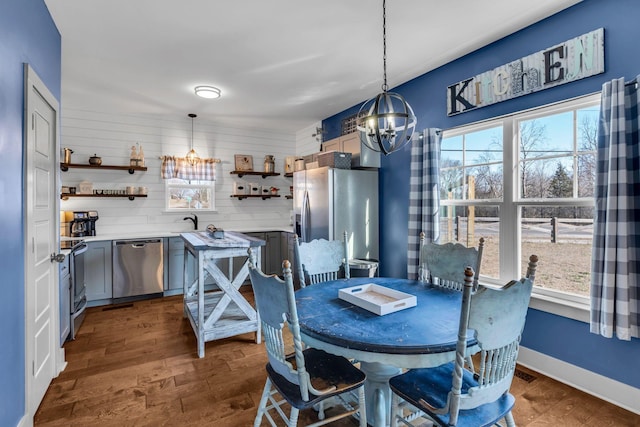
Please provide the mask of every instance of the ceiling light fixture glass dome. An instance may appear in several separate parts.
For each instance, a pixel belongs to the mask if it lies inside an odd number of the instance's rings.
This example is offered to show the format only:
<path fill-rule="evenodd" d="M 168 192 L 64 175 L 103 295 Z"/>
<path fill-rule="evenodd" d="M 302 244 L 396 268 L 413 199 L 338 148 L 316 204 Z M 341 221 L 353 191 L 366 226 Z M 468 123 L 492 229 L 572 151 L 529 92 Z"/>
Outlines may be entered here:
<path fill-rule="evenodd" d="M 215 99 L 221 97 L 221 89 L 211 86 L 202 85 L 200 86 L 196 86 L 194 90 L 196 95 L 204 98 L 211 99 Z"/>

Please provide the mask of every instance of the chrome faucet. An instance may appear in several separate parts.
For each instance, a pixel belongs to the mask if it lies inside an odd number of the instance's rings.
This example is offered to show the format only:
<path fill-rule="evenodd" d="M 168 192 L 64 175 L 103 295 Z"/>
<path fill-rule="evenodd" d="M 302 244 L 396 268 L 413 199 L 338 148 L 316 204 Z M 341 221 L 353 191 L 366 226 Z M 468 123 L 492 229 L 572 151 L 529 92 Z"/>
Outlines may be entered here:
<path fill-rule="evenodd" d="M 193 222 L 194 226 L 194 230 L 198 230 L 198 219 L 197 215 L 193 214 L 192 213 L 193 217 L 187 216 L 189 217 L 184 217 L 183 220 L 190 220 Z"/>

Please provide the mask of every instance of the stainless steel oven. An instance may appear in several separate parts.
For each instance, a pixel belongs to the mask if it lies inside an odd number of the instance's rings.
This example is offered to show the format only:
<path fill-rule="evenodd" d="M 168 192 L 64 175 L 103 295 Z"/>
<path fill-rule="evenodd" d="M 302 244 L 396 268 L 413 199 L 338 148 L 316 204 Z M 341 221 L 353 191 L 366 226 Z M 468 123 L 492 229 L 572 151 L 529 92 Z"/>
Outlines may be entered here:
<path fill-rule="evenodd" d="M 78 330 L 85 316 L 85 311 L 87 306 L 85 277 L 84 272 L 84 255 L 89 247 L 84 242 L 80 241 L 72 246 L 70 256 L 71 300 L 70 310 L 71 322 L 70 338 L 75 339 Z"/>

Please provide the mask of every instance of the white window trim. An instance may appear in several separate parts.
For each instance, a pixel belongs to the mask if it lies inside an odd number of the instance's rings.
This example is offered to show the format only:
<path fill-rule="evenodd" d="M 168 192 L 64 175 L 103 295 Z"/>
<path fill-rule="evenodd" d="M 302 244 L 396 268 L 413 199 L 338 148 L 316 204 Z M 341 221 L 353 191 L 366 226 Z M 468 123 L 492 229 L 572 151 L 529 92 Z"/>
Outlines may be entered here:
<path fill-rule="evenodd" d="M 501 124 L 503 128 L 503 164 L 516 165 L 519 159 L 517 145 L 512 141 L 517 141 L 517 123 L 523 120 L 528 120 L 583 108 L 600 101 L 600 92 L 568 100 L 467 125 L 444 131 L 442 137 L 452 137 L 491 128 Z M 549 205 L 550 200 L 528 199 L 516 200 L 519 194 L 518 181 L 514 176 L 518 170 L 513 167 L 503 167 L 504 182 L 517 183 L 510 187 L 512 191 L 503 193 L 503 200 L 494 200 L 486 199 L 469 201 L 465 200 L 456 200 L 454 205 L 494 205 L 499 207 L 501 213 L 500 236 L 505 243 L 501 245 L 499 256 L 501 260 L 514 257 L 517 261 L 521 259 L 519 226 L 515 231 L 507 228 L 509 224 L 519 223 L 520 208 L 524 206 Z M 590 309 L 590 297 L 564 293 L 559 291 L 534 286 L 530 304 L 531 308 L 579 321 L 589 323 Z M 500 262 L 500 277 L 516 277 L 520 275 L 521 267 L 518 263 Z M 594 202 L 590 199 L 554 199 L 552 205 L 593 206 Z M 480 283 L 489 286 L 501 286 L 500 280 L 481 276 Z M 445 206 L 449 204 L 440 202 Z"/>
<path fill-rule="evenodd" d="M 590 319 L 590 303 L 588 298 L 575 295 L 568 295 L 558 296 L 559 292 L 548 292 L 548 289 L 536 288 L 532 296 L 530 302 L 530 307 L 535 309 L 582 322 L 589 323 Z"/>
<path fill-rule="evenodd" d="M 207 181 L 209 186 L 211 190 L 211 201 L 212 199 L 211 207 L 206 209 L 199 208 L 185 208 L 181 209 L 177 208 L 169 208 L 169 191 L 170 187 L 173 188 L 183 187 L 185 188 L 202 187 L 206 184 L 170 184 L 170 180 L 166 178 L 165 182 L 164 199 L 164 213 L 175 213 L 182 214 L 186 212 L 217 212 L 216 207 L 216 202 L 215 181 Z"/>
<path fill-rule="evenodd" d="M 534 286 L 534 290 L 531 297 L 530 304 L 530 308 L 579 321 L 589 324 L 590 318 L 590 302 L 588 297 L 572 294 L 567 294 L 553 290 Z M 497 279 L 482 277 L 479 282 L 482 286 L 497 288 L 505 284 Z"/>

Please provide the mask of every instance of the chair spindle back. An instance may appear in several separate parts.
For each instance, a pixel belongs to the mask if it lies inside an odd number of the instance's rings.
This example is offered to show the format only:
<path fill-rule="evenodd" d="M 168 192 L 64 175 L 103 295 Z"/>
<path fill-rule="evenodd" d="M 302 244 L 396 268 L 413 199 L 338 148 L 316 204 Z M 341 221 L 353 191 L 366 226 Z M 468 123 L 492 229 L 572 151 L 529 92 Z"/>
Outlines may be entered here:
<path fill-rule="evenodd" d="M 339 279 L 338 278 L 342 266 L 345 278 L 350 278 L 349 267 L 349 257 L 347 235 L 346 231 L 343 232 L 343 241 L 320 239 L 315 239 L 310 242 L 300 242 L 297 234 L 295 237 L 295 245 L 296 267 L 301 287 L 327 281 Z"/>

